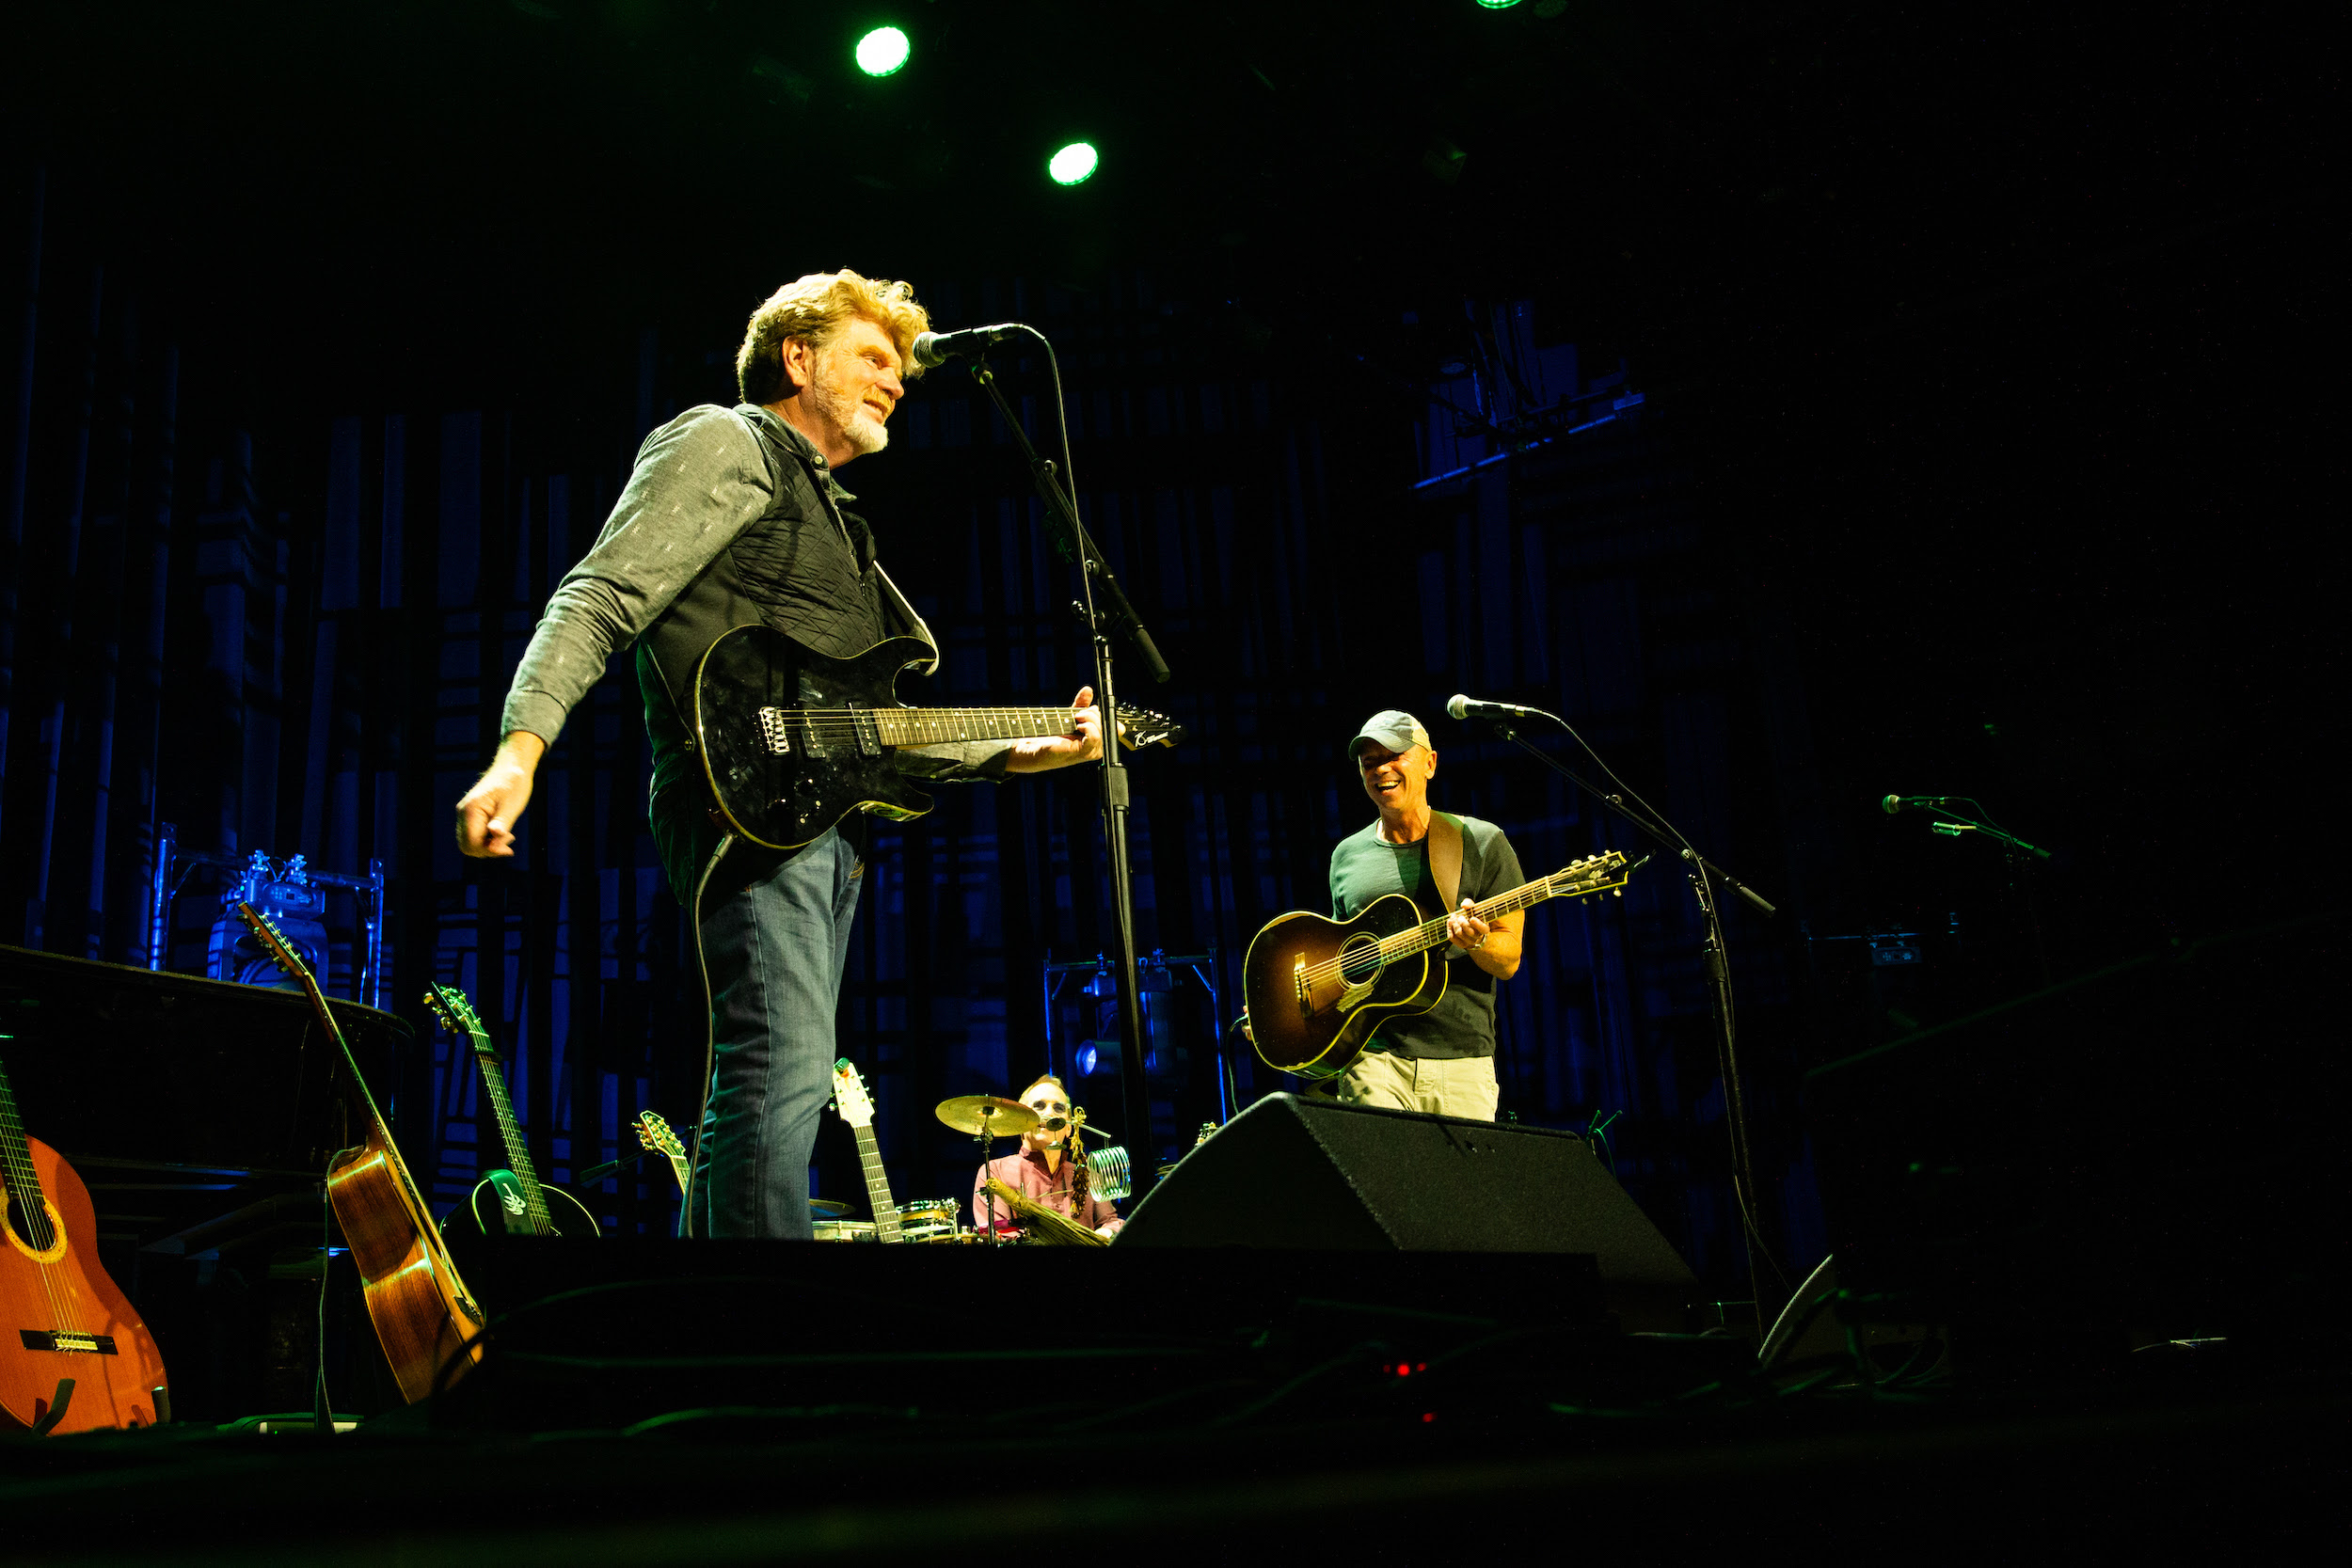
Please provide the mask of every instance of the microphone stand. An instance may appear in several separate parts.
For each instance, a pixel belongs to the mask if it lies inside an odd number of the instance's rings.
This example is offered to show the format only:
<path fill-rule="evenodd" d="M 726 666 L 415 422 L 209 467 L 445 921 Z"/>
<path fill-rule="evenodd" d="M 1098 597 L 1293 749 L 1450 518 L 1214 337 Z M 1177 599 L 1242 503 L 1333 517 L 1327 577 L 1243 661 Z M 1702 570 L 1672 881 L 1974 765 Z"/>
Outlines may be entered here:
<path fill-rule="evenodd" d="M 1143 1127 L 1146 1147 L 1150 1144 L 1151 1099 L 1145 1066 L 1147 1048 L 1139 987 L 1129 838 L 1130 783 L 1119 742 L 1114 662 L 1108 632 L 1115 627 L 1127 634 L 1156 683 L 1168 681 L 1171 673 L 1101 552 L 1085 529 L 1054 463 L 1039 456 L 982 356 L 971 366 L 971 374 L 985 389 L 1029 467 L 1057 551 L 1080 569 L 1083 601 L 1073 606 L 1089 629 L 1094 650 L 1096 699 L 1103 716 L 1104 744 L 1100 780 L 1112 900 L 1119 939 L 1121 1039 L 1121 1112 L 1129 1125 Z M 1060 393 L 1058 370 L 1050 342 L 1033 332 L 1050 356 L 1058 404 Z M 1095 603 L 1098 588 L 1108 609 L 1098 612 Z"/>
<path fill-rule="evenodd" d="M 1599 789 L 1565 764 L 1525 740 L 1508 720 L 1490 719 L 1494 732 L 1517 745 L 1692 867 L 1689 879 L 1701 913 L 1705 937 L 1702 951 L 1717 1039 L 1720 1072 L 1724 1085 L 1726 1122 L 1730 1140 L 1735 1193 L 1742 1224 L 1742 1241 L 1750 1273 L 1752 1299 L 1760 1340 L 1766 1323 L 1756 1263 L 1759 1251 L 1771 1261 L 1757 1230 L 1752 1162 L 1736 1050 L 1736 1031 L 1730 995 L 1730 981 L 1715 885 L 1728 888 L 1767 916 L 1777 914 L 1776 907 L 1706 858 L 1661 819 L 1651 821 L 1646 804 L 1637 813 L 1620 794 Z M 1580 741 L 1572 728 L 1553 715 L 1544 715 Z"/>

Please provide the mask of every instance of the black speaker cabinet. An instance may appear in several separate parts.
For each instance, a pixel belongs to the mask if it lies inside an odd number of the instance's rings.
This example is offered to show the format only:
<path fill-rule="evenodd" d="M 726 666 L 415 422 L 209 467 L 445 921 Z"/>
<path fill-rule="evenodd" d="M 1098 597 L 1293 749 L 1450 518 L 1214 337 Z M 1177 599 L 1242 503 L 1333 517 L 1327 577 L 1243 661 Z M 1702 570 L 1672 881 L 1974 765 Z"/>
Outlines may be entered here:
<path fill-rule="evenodd" d="M 1188 1155 L 1136 1207 L 1117 1243 L 1124 1247 L 1251 1247 L 1295 1249 L 1582 1253 L 1595 1256 L 1603 1283 L 1667 1288 L 1688 1294 L 1696 1285 L 1691 1269 L 1605 1169 L 1585 1139 L 1567 1132 L 1399 1111 L 1354 1107 L 1277 1093 L 1253 1104 Z"/>

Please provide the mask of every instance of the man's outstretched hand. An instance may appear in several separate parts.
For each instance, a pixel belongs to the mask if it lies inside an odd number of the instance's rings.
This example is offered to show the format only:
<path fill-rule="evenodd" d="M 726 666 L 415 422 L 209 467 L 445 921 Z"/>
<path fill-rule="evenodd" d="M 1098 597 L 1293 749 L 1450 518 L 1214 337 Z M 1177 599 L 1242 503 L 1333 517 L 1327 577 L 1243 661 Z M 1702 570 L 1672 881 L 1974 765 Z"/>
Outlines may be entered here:
<path fill-rule="evenodd" d="M 1016 742 L 1006 769 L 1012 773 L 1040 772 L 1100 758 L 1104 744 L 1102 710 L 1095 706 L 1092 689 L 1082 688 L 1073 699 L 1071 727 L 1064 736 Z"/>
<path fill-rule="evenodd" d="M 512 858 L 516 823 L 531 800 L 536 767 L 545 751 L 545 742 L 533 733 L 519 730 L 506 736 L 486 771 L 456 804 L 456 838 L 462 853 L 475 858 Z"/>

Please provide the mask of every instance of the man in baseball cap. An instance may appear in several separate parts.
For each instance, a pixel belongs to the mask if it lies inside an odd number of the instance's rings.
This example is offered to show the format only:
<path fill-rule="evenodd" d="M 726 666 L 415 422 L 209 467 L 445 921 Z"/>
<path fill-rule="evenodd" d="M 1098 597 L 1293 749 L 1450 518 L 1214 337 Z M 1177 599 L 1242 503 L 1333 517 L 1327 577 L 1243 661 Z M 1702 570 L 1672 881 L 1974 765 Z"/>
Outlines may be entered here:
<path fill-rule="evenodd" d="M 1500 828 L 1478 818 L 1438 813 L 1427 799 L 1438 760 L 1425 727 L 1409 713 L 1389 708 L 1368 719 L 1346 746 L 1365 792 L 1376 810 L 1375 820 L 1336 846 L 1329 864 L 1333 919 L 1350 921 L 1381 897 L 1402 894 L 1418 908 L 1417 921 L 1446 916 L 1448 944 L 1431 958 L 1444 967 L 1444 994 L 1427 1011 L 1390 1013 L 1354 1061 L 1336 1075 L 1312 1084 L 1308 1092 L 1347 1102 L 1493 1119 L 1497 1107 L 1495 990 L 1519 968 L 1523 911 L 1484 921 L 1470 911 L 1476 902 L 1519 887 L 1526 880 L 1515 852 Z"/>

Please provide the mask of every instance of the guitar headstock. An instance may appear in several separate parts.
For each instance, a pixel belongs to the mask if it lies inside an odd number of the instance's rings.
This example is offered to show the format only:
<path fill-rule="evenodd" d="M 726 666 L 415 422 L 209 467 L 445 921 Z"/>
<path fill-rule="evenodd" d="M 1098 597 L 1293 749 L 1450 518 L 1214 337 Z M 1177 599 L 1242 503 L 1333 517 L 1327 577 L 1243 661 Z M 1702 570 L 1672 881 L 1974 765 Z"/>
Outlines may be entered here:
<path fill-rule="evenodd" d="M 1585 898 L 1623 889 L 1636 867 L 1622 852 L 1611 851 L 1601 855 L 1581 858 L 1546 879 L 1552 883 L 1552 896 L 1569 898 Z"/>
<path fill-rule="evenodd" d="M 249 902 L 239 902 L 235 911 L 256 940 L 281 972 L 302 983 L 306 990 L 316 990 L 317 981 L 311 971 L 272 919 L 253 907 Z"/>
<path fill-rule="evenodd" d="M 636 1132 L 642 1147 L 660 1153 L 675 1160 L 685 1158 L 686 1151 L 682 1143 L 665 1119 L 658 1113 L 648 1109 L 639 1113 L 636 1121 Z"/>
<path fill-rule="evenodd" d="M 467 1036 L 476 1053 L 495 1055 L 496 1052 L 484 1023 L 462 990 L 437 984 L 430 985 L 423 998 L 424 1004 L 442 1026 L 452 1033 Z"/>
<path fill-rule="evenodd" d="M 1150 745 L 1176 746 L 1185 738 L 1185 731 L 1182 725 L 1170 718 L 1155 711 L 1122 703 L 1117 708 L 1118 732 L 1120 741 L 1130 749 L 1138 749 Z"/>
<path fill-rule="evenodd" d="M 847 1057 L 837 1060 L 834 1069 L 835 1108 L 845 1122 L 853 1127 L 870 1127 L 874 1117 L 874 1107 L 856 1068 Z"/>

